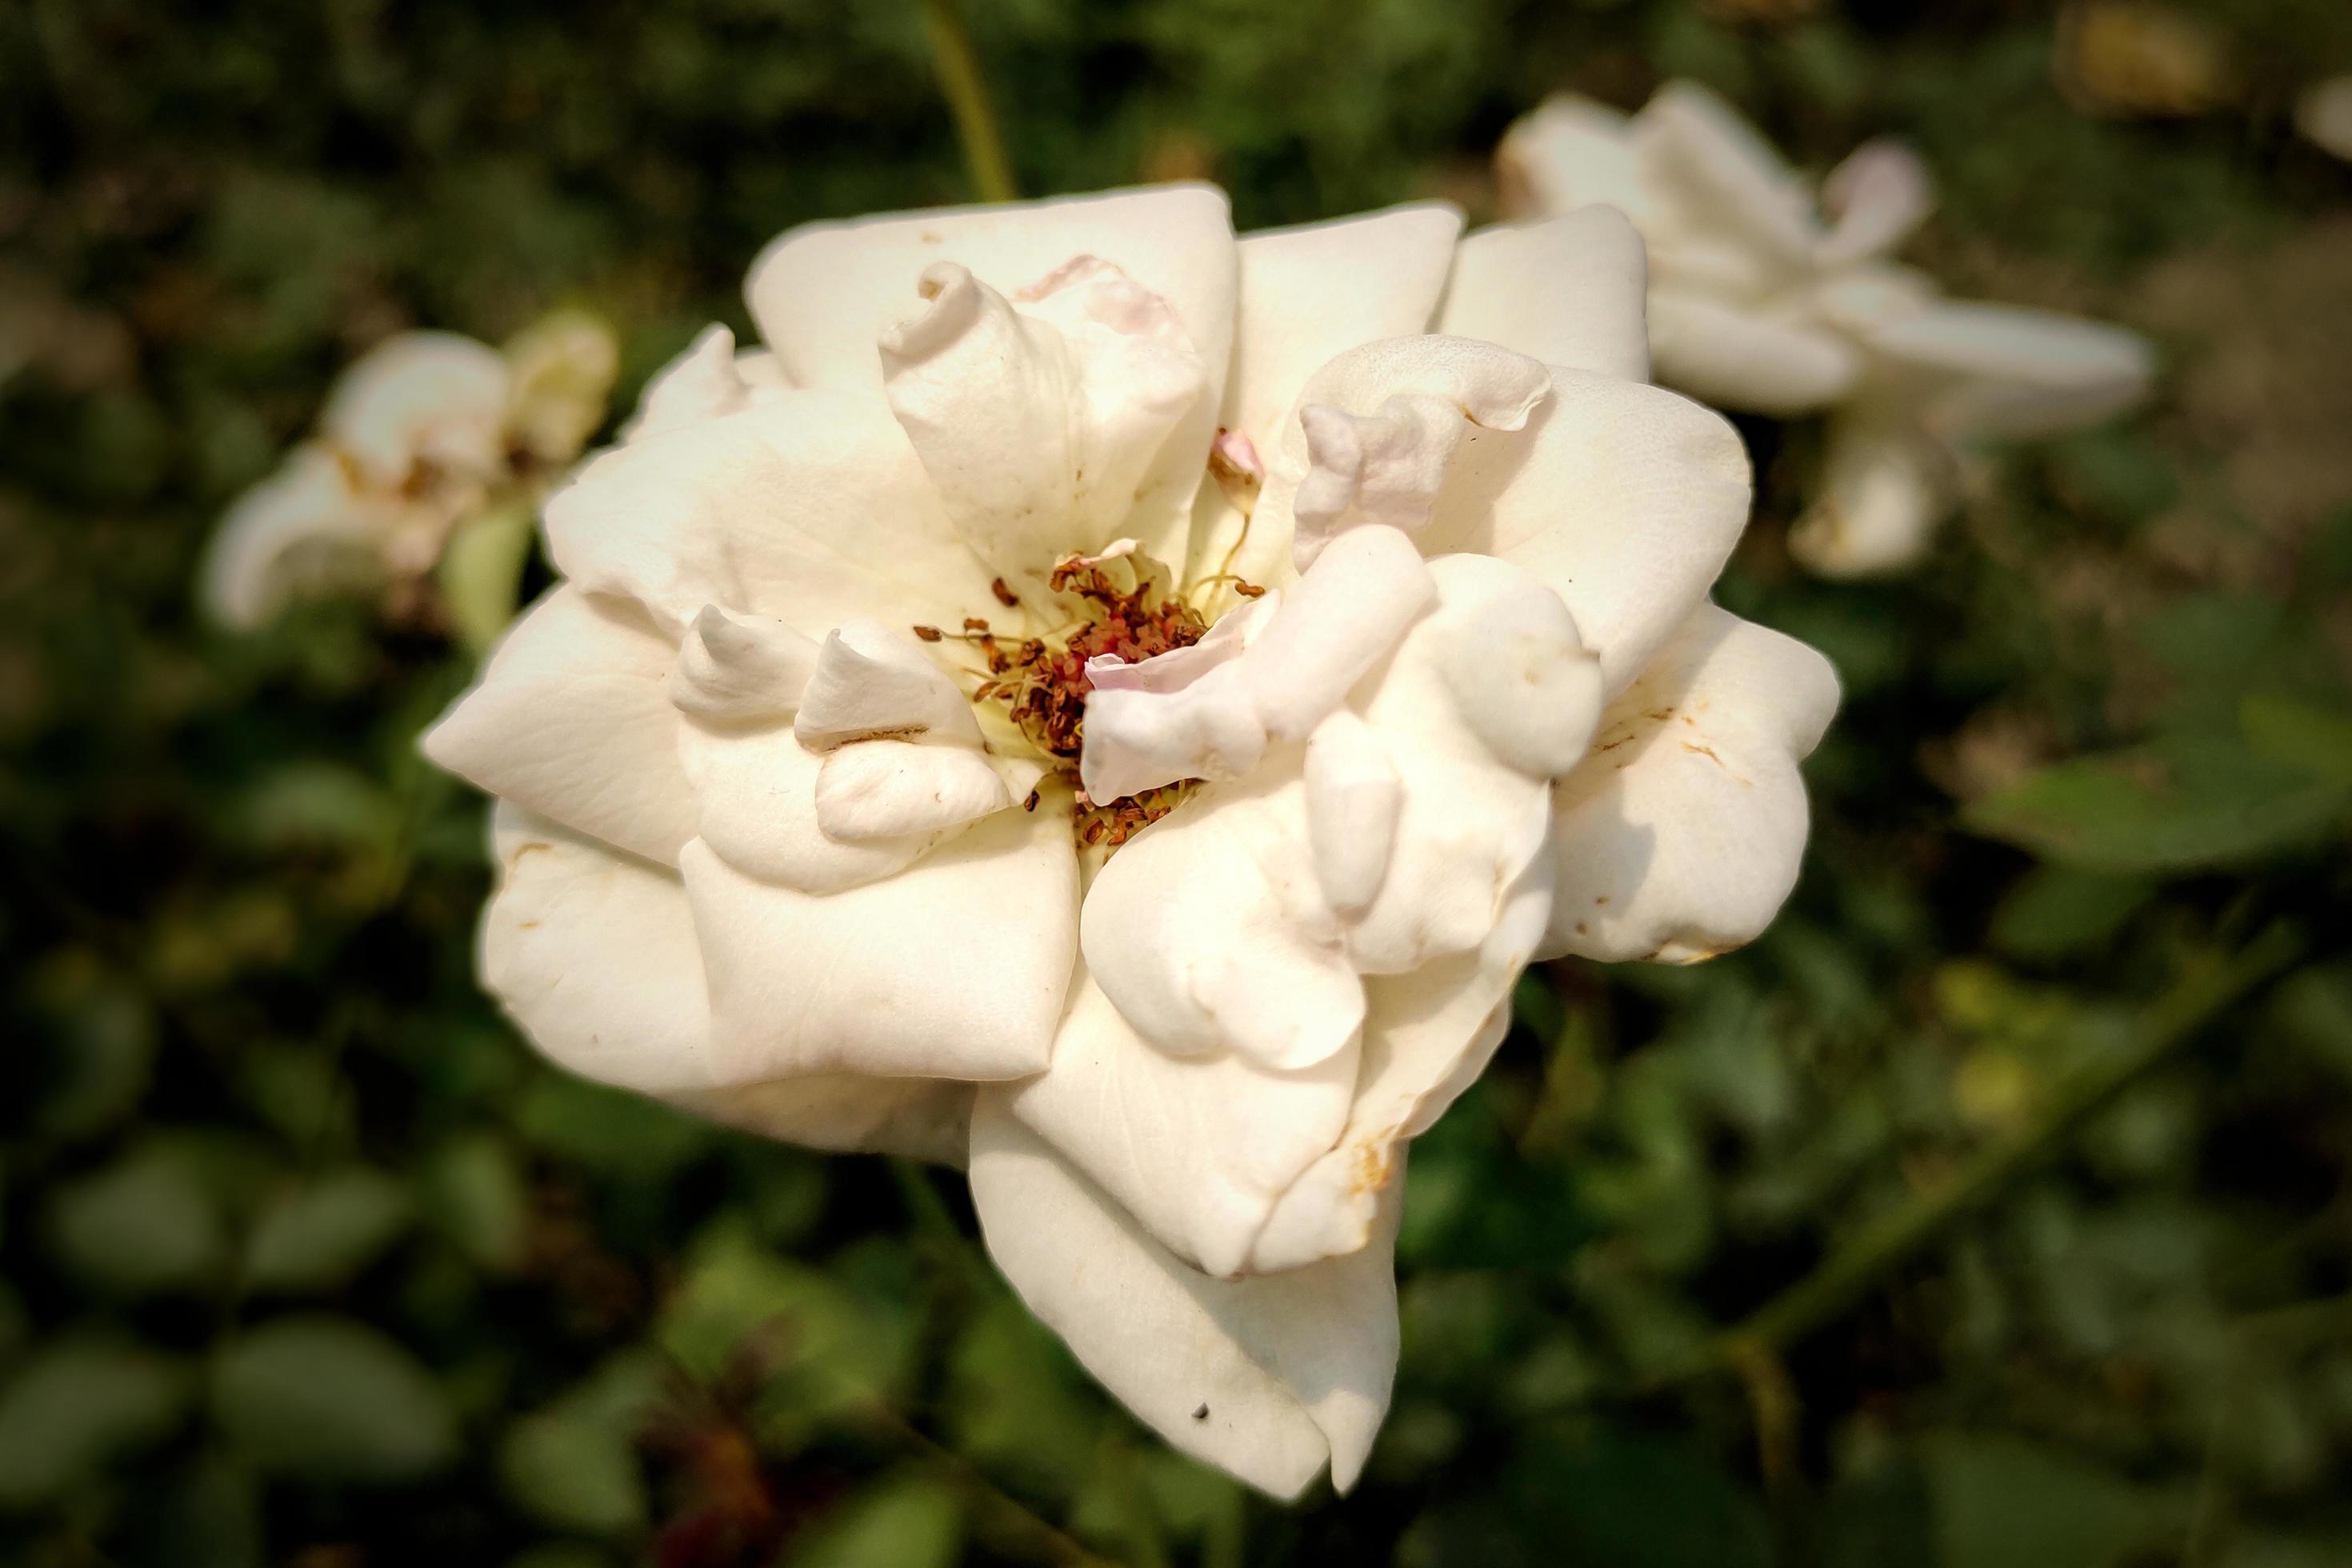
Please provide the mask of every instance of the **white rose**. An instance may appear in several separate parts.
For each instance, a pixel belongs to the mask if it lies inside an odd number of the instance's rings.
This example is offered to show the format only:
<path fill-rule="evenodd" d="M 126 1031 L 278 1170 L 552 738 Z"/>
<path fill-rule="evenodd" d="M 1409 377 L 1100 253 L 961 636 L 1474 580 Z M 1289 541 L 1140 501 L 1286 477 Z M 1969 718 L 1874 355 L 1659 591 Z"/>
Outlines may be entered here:
<path fill-rule="evenodd" d="M 1836 701 L 1824 659 L 1706 601 L 1746 518 L 1749 476 L 1736 433 L 1717 416 L 1644 384 L 1640 242 L 1614 213 L 1461 235 L 1458 214 L 1432 205 L 1234 239 L 1220 193 L 1183 186 L 800 228 L 768 248 L 747 290 L 766 349 L 746 357 L 715 327 L 654 384 L 625 443 L 591 461 L 546 508 L 548 543 L 565 581 L 525 616 L 425 743 L 431 756 L 495 795 L 499 883 L 481 932 L 485 979 L 538 1046 L 568 1068 L 800 1143 L 967 1160 L 987 1246 L 1014 1287 L 1108 1387 L 1178 1447 L 1276 1495 L 1357 1476 L 1388 1402 L 1397 1333 L 1391 1258 L 1405 1144 L 1475 1079 L 1505 1033 L 1513 981 L 1539 954 L 1693 961 L 1757 935 L 1793 883 L 1807 818 L 1797 770 Z"/>
<path fill-rule="evenodd" d="M 503 352 L 456 333 L 405 331 L 380 342 L 344 372 L 330 393 L 315 437 L 294 448 L 278 470 L 233 502 L 211 542 L 199 580 L 200 598 L 215 618 L 235 628 L 257 627 L 294 597 L 373 582 L 406 588 L 434 570 L 456 529 L 495 507 L 535 506 L 557 470 L 574 457 L 602 420 L 618 361 L 609 331 L 592 318 L 566 311 L 528 328 Z"/>
<path fill-rule="evenodd" d="M 1915 154 L 1896 142 L 1874 142 L 1858 150 L 1822 181 L 1820 196 L 1727 105 L 1706 89 L 1678 81 L 1631 117 L 1578 97 L 1555 97 L 1512 128 L 1497 154 L 1510 200 L 1522 211 L 1557 214 L 1600 203 L 1623 209 L 1643 237 L 1650 258 L 1649 331 L 1661 380 L 1718 406 L 1783 416 L 1829 411 L 1828 456 L 1822 499 L 1790 533 L 1791 551 L 1815 571 L 1842 577 L 1900 569 L 1915 563 L 1956 500 L 1962 444 L 1983 437 L 2047 434 L 2091 424 L 2139 401 L 2149 384 L 2153 353 L 2144 339 L 2118 328 L 2049 312 L 1945 299 L 1930 279 L 1889 259 L 1932 207 L 1931 180 Z"/>

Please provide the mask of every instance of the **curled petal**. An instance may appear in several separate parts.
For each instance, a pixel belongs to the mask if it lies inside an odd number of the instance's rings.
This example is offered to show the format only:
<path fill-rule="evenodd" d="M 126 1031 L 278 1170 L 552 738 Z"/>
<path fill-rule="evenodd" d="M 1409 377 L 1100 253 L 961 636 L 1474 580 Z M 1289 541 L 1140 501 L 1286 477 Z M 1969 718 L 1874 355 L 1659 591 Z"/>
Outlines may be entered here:
<path fill-rule="evenodd" d="M 717 605 L 705 605 L 689 627 L 667 681 L 670 699 L 681 710 L 715 722 L 750 722 L 788 716 L 795 710 L 818 661 L 820 645 L 772 617 L 731 615 Z"/>
<path fill-rule="evenodd" d="M 1343 915 L 1360 913 L 1376 897 L 1391 857 L 1402 799 L 1402 781 L 1379 735 L 1360 717 L 1344 708 L 1330 714 L 1314 730 L 1306 752 L 1305 775 L 1309 841 L 1318 879 L 1329 904 Z"/>
<path fill-rule="evenodd" d="M 320 418 L 320 431 L 375 487 L 399 488 L 421 461 L 476 478 L 494 477 L 505 468 L 511 380 L 508 363 L 497 352 L 471 339 L 449 332 L 415 331 L 397 334 L 373 348 L 346 372 L 331 395 Z"/>
<path fill-rule="evenodd" d="M 1582 644 L 1574 618 L 1558 595 L 1530 576 L 1485 557 L 1456 557 L 1444 567 L 1455 577 L 1483 576 L 1485 583 L 1462 584 L 1461 596 L 1477 595 L 1475 610 L 1450 615 L 1433 638 L 1434 658 L 1466 725 L 1502 763 L 1533 778 L 1565 774 L 1586 754 L 1604 700 L 1600 662 Z"/>
<path fill-rule="evenodd" d="M 1032 1309 L 1112 1393 L 1177 1448 L 1280 1499 L 1297 1496 L 1328 1462 L 1335 1488 L 1344 1491 L 1357 1479 L 1388 1405 L 1398 1346 L 1392 1268 L 1395 1205 L 1385 1210 L 1373 1244 L 1341 1260 L 1265 1278 L 1220 1281 L 1186 1267 L 1142 1234 L 1121 1208 L 1061 1160 L 1036 1135 L 984 1094 L 973 1124 L 971 1187 L 990 1255 Z"/>
<path fill-rule="evenodd" d="M 1005 783 L 980 752 L 957 746 L 924 745 L 896 740 L 874 740 L 842 747 L 825 755 L 814 789 L 816 822 L 826 837 L 845 841 L 887 840 L 947 830 L 1011 806 L 1014 803 Z"/>
<path fill-rule="evenodd" d="M 1257 715 L 1270 737 L 1303 741 L 1390 649 L 1435 597 L 1435 586 L 1414 542 L 1394 529 L 1368 524 L 1335 537 L 1237 661 Z"/>
<path fill-rule="evenodd" d="M 1186 778 L 1215 780 L 1236 778 L 1258 764 L 1268 740 L 1237 663 L 1214 667 L 1163 692 L 1119 685 L 1094 691 L 1087 700 L 1080 780 L 1090 800 L 1106 803 Z M 1167 654 L 1126 668 L 1143 671 Z"/>
<path fill-rule="evenodd" d="M 1690 963 L 1744 944 L 1763 931 L 1794 885 L 1806 834 L 1806 800 L 1797 764 L 1816 744 L 1836 705 L 1838 684 L 1826 658 L 1797 641 L 1707 605 L 1697 611 L 1635 684 L 1611 705 L 1591 759 L 1557 786 L 1554 795 L 1558 879 L 1547 950 L 1606 960 L 1647 959 Z"/>
<path fill-rule="evenodd" d="M 835 629 L 822 645 L 794 719 L 794 731 L 803 745 L 818 752 L 862 740 L 928 738 L 978 746 L 982 738 L 969 701 L 910 637 L 871 621 L 858 619 Z"/>
<path fill-rule="evenodd" d="M 1954 456 L 1916 426 L 1875 420 L 1832 420 L 1821 494 L 1788 534 L 1790 552 L 1806 568 L 1827 577 L 1852 578 L 1906 569 L 1920 560 L 1955 498 Z"/>
<path fill-rule="evenodd" d="M 684 352 L 654 374 L 640 397 L 637 409 L 620 432 L 625 443 L 740 412 L 752 404 L 756 391 L 743 373 L 730 329 L 714 323 L 702 331 Z"/>
<path fill-rule="evenodd" d="M 1294 562 L 1304 572 L 1336 532 L 1353 524 L 1380 525 L 1412 533 L 1427 522 L 1447 464 L 1467 425 L 1459 408 L 1443 397 L 1399 394 L 1371 414 L 1359 416 L 1324 404 L 1309 404 L 1299 410 L 1309 467 L 1294 500 Z"/>
<path fill-rule="evenodd" d="M 279 469 L 241 495 L 219 523 L 200 572 L 200 599 L 212 616 L 228 627 L 247 631 L 263 625 L 290 599 L 307 592 L 346 582 L 364 583 L 381 575 L 379 543 L 394 524 L 391 507 L 353 489 L 351 469 L 325 447 L 306 444 L 290 454 Z"/>
<path fill-rule="evenodd" d="M 960 265 L 941 261 L 924 270 L 918 289 L 929 303 L 880 335 L 880 349 L 889 402 L 937 486 L 950 519 L 972 550 L 1010 574 L 1070 550 L 1097 550 L 1129 517 L 1148 472 L 1177 427 L 1187 425 L 1207 393 L 1208 374 L 1172 309 L 1108 264 L 1087 256 L 1058 268 L 1018 308 Z"/>
<path fill-rule="evenodd" d="M 1491 342 L 1540 362 L 1633 381 L 1649 380 L 1650 363 L 1644 300 L 1648 269 L 1643 242 L 1623 212 L 1613 206 L 1581 206 L 1560 216 L 1528 223 L 1495 226 L 1471 233 L 1461 245 L 1435 329 L 1442 333 Z"/>
<path fill-rule="evenodd" d="M 706 848 L 738 872 L 761 881 L 814 895 L 834 894 L 891 876 L 912 865 L 941 840 L 946 830 L 915 832 L 894 837 L 840 837 L 827 832 L 819 818 L 816 794 L 827 758 L 804 747 L 786 722 L 753 727 L 688 721 L 681 728 L 683 763 L 694 788 L 697 832 Z"/>
<path fill-rule="evenodd" d="M 996 812 L 897 875 L 821 897 L 755 879 L 734 868 L 698 839 L 682 851 L 680 865 L 709 978 L 715 1073 L 721 1083 L 740 1084 L 792 1075 L 837 1072 L 979 1080 L 1022 1077 L 1044 1069 L 1072 971 L 1077 894 L 1076 861 L 1066 823 L 1042 807 L 1037 813 Z"/>
<path fill-rule="evenodd" d="M 423 739 L 424 750 L 434 762 L 488 792 L 637 855 L 668 864 L 695 829 L 695 797 L 680 762 L 680 719 L 667 687 L 675 650 L 632 604 L 583 593 L 567 584 L 551 591 L 509 629 L 490 656 L 476 686 L 457 700 Z"/>

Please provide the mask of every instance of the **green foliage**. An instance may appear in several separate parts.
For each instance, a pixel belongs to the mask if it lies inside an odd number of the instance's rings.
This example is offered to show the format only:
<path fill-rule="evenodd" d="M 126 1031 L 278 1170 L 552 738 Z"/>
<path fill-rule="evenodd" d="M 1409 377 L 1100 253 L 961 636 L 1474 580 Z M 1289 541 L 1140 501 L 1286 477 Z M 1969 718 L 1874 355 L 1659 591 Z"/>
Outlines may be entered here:
<path fill-rule="evenodd" d="M 223 1350 L 213 1370 L 210 1392 L 212 1415 L 238 1448 L 261 1468 L 294 1475 L 382 1484 L 409 1479 L 434 1471 L 456 1455 L 456 1420 L 447 1395 L 412 1354 L 381 1333 L 351 1320 L 323 1317 L 278 1319 L 260 1325 Z"/>

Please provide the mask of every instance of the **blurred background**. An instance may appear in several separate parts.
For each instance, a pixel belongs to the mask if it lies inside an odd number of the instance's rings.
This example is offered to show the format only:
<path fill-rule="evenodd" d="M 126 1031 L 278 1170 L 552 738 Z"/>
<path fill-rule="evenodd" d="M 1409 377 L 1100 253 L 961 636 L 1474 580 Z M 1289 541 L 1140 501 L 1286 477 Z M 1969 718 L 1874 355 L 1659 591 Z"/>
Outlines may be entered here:
<path fill-rule="evenodd" d="M 1244 227 L 1441 195 L 1490 216 L 1489 149 L 1511 119 L 1559 88 L 1633 107 L 1674 75 L 1717 87 L 1815 171 L 1881 132 L 1914 138 L 1941 181 L 1942 207 L 1909 252 L 1955 290 L 2116 319 L 2157 338 L 2166 369 L 2146 411 L 1988 468 L 1924 570 L 1874 585 L 1822 585 L 1786 562 L 1820 430 L 1747 421 L 1760 501 L 1722 600 L 1832 655 L 1847 705 L 1811 765 L 1815 840 L 1797 898 L 1754 949 L 1690 970 L 1564 965 L 1528 976 L 1496 1070 L 1416 1148 L 1400 1260 L 1405 1342 L 1394 1410 L 1360 1491 L 1280 1510 L 1170 1454 L 1096 1390 L 989 1270 L 953 1174 L 756 1144 L 541 1067 L 474 988 L 469 932 L 485 889 L 482 802 L 418 763 L 412 740 L 471 663 L 442 636 L 384 629 L 365 598 L 307 605 L 256 637 L 208 630 L 192 606 L 194 564 L 219 510 L 308 427 L 336 370 L 391 331 L 422 323 L 497 340 L 554 306 L 592 309 L 621 334 L 622 396 L 713 318 L 746 327 L 737 285 L 756 247 L 793 222 L 969 198 L 916 0 L 675 0 L 665 5 L 24 0 L 0 9 L 0 1561 L 46 1565 L 942 1565 L 959 1563 L 2095 1566 L 2352 1564 L 2352 170 L 2295 134 L 2297 95 L 2352 62 L 2352 10 L 2337 0 L 1909 6 L 1866 0 L 966 0 L 1025 193 L 1202 175 L 1226 184 Z"/>

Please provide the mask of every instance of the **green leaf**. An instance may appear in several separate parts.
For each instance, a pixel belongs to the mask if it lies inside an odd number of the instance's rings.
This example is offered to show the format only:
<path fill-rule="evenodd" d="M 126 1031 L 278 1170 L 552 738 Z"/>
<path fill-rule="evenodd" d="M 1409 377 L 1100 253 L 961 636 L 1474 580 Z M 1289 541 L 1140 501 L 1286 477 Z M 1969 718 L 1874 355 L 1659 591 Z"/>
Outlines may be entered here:
<path fill-rule="evenodd" d="M 446 542 L 436 569 L 437 581 L 452 622 L 466 647 L 478 653 L 487 650 L 514 617 L 520 580 L 534 542 L 534 519 L 527 504 L 495 509 L 461 522 Z"/>
<path fill-rule="evenodd" d="M 651 1352 L 625 1352 L 550 1405 L 514 1423 L 500 1444 L 498 1465 L 508 1492 L 525 1510 L 550 1526 L 591 1534 L 615 1534 L 643 1528 L 647 1513 L 647 1496 L 633 1438 L 658 1403 L 662 1386 L 662 1363 Z"/>
<path fill-rule="evenodd" d="M 606 1175 L 635 1182 L 662 1181 L 713 1145 L 716 1136 L 706 1124 L 650 1100 L 560 1073 L 546 1073 L 535 1080 L 524 1096 L 516 1118 L 521 1133 L 531 1145 Z"/>
<path fill-rule="evenodd" d="M 2123 875 L 2189 872 L 2255 861 L 2307 844 L 2324 835 L 2352 800 L 2352 790 L 2255 755 L 2233 738 L 2218 736 L 2082 758 L 2053 765 L 1966 808 L 1962 819 L 1973 831 L 2027 848 L 2053 862 L 2082 870 Z"/>
<path fill-rule="evenodd" d="M 103 1289 L 130 1297 L 201 1287 L 216 1277 L 227 1253 L 227 1240 L 222 1219 L 192 1162 L 152 1148 L 58 1190 L 50 1202 L 50 1231 L 60 1259 L 72 1271 Z"/>
<path fill-rule="evenodd" d="M 2239 719 L 2248 743 L 2258 754 L 2336 784 L 2352 785 L 2352 716 L 2340 709 L 2324 708 L 2280 694 L 2256 693 L 2242 700 Z"/>
<path fill-rule="evenodd" d="M 2136 1486 L 2073 1455 L 2006 1436 L 1948 1433 L 1930 1437 L 1925 1447 L 1925 1467 L 1934 1513 L 1938 1568 L 2113 1568 L 2141 1560 L 2168 1560 L 2188 1514 L 2187 1500 Z"/>
<path fill-rule="evenodd" d="M 375 1330 L 350 1320 L 314 1316 L 278 1320 L 254 1330 L 229 1348 L 216 1363 L 210 1398 L 215 1420 L 252 1463 L 270 1471 L 323 1479 L 387 1483 L 412 1479 L 438 1468 L 455 1456 L 457 1436 L 455 1415 L 442 1389 L 409 1352 Z"/>
<path fill-rule="evenodd" d="M 0 1507 L 22 1507 L 54 1496 L 121 1453 L 158 1441 L 179 1421 L 194 1381 L 184 1365 L 141 1346 L 90 1337 L 55 1342 L 36 1353 L 0 1394 Z"/>
<path fill-rule="evenodd" d="M 952 1489 L 930 1478 L 911 1475 L 880 1480 L 864 1489 L 813 1531 L 803 1543 L 783 1560 L 789 1568 L 949 1568 L 960 1560 L 963 1530 L 961 1502 Z"/>
<path fill-rule="evenodd" d="M 410 1220 L 406 1194 L 394 1177 L 362 1167 L 325 1173 L 266 1206 L 256 1222 L 247 1254 L 246 1280 L 257 1290 L 329 1291 L 347 1282 L 387 1247 Z"/>
<path fill-rule="evenodd" d="M 510 1152 L 493 1136 L 483 1134 L 457 1139 L 435 1154 L 426 1164 L 420 1180 L 423 1205 L 430 1219 L 478 1268 L 504 1273 L 520 1266 L 528 1241 L 529 1203 L 523 1181 Z"/>
<path fill-rule="evenodd" d="M 2158 884 L 2147 878 L 2100 875 L 2055 865 L 2033 867 L 2005 897 L 1994 913 L 1990 935 L 1995 947 L 2020 958 L 2047 960 L 2082 952 L 2109 939 L 2154 896 Z"/>

